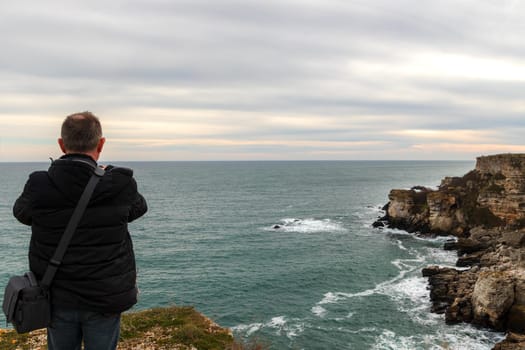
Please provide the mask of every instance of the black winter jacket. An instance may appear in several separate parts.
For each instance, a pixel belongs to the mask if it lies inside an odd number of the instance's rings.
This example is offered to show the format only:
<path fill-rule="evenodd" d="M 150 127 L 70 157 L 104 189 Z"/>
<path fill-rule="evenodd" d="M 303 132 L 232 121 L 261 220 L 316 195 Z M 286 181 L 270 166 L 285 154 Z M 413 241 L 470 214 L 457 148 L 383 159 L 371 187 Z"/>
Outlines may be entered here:
<path fill-rule="evenodd" d="M 147 210 L 146 200 L 138 192 L 132 169 L 113 167 L 109 166 L 94 191 L 93 195 L 68 248 L 51 286 L 52 304 L 76 309 L 107 313 L 117 313 L 127 310 L 136 303 L 137 297 L 135 261 L 131 238 L 128 231 L 128 223 L 142 216 Z M 24 224 L 31 226 L 32 230 L 29 252 L 30 269 L 41 279 L 80 197 L 97 164 L 91 157 L 84 155 L 66 155 L 52 163 L 48 171 L 39 171 L 31 174 L 21 195 L 14 204 L 13 212 L 15 217 Z"/>

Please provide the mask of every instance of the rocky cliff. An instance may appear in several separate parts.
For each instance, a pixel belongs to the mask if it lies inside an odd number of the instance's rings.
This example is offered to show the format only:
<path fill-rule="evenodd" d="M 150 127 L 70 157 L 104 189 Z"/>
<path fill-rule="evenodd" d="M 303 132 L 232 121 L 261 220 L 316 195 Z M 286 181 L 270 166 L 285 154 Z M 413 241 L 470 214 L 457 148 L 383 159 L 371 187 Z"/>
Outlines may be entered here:
<path fill-rule="evenodd" d="M 432 312 L 444 313 L 447 323 L 466 322 L 507 332 L 507 338 L 495 346 L 495 350 L 512 349 L 525 349 L 525 154 L 500 154 L 477 158 L 476 168 L 462 177 L 446 177 L 436 190 L 418 186 L 408 189 L 393 189 L 389 195 L 389 201 L 384 208 L 386 215 L 375 223 L 376 227 L 385 226 L 402 229 L 424 235 L 453 235 L 458 238 L 446 243 L 444 248 L 456 250 L 458 254 L 457 266 L 469 269 L 445 268 L 434 266 L 423 269 L 423 275 L 429 278 Z"/>

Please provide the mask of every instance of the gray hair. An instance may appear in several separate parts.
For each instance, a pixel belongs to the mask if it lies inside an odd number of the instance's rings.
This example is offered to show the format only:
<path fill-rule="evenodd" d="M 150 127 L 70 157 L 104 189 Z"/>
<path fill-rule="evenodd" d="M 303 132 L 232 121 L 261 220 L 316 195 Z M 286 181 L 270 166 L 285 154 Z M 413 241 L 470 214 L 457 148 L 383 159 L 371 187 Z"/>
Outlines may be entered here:
<path fill-rule="evenodd" d="M 61 138 L 63 139 L 64 147 L 71 152 L 89 152 L 95 150 L 102 136 L 102 128 L 99 120 L 93 113 L 86 111 L 67 116 L 62 125 L 61 132 Z"/>

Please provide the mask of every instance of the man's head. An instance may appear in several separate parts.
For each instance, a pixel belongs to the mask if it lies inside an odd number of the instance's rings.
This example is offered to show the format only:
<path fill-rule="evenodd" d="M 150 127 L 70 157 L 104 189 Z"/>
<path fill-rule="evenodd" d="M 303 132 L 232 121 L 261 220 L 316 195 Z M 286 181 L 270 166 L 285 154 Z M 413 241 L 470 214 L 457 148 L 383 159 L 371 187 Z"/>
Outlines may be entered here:
<path fill-rule="evenodd" d="M 77 113 L 67 116 L 63 123 L 61 130 L 61 138 L 59 138 L 58 142 L 62 151 L 67 154 L 72 153 L 79 153 L 89 155 L 96 160 L 98 159 L 103 147 L 105 140 L 102 136 L 102 131 L 100 121 L 95 115 L 87 111 L 85 112 Z"/>

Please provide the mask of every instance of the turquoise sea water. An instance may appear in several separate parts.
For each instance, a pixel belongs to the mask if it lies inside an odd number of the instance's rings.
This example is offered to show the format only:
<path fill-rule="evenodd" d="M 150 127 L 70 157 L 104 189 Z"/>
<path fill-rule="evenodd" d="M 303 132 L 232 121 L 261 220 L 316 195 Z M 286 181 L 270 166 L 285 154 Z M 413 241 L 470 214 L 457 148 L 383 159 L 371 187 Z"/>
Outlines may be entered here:
<path fill-rule="evenodd" d="M 474 162 L 349 161 L 345 162 L 158 162 L 114 163 L 134 168 L 140 191 L 147 197 L 150 209 L 145 217 L 130 225 L 139 269 L 140 301 L 135 310 L 173 304 L 193 306 L 223 326 L 230 327 L 239 338 L 255 337 L 270 344 L 272 349 L 425 349 L 488 350 L 503 335 L 463 325 L 447 327 L 442 316 L 431 314 L 426 279 L 421 277 L 420 269 L 431 264 L 454 265 L 455 253 L 441 250 L 444 238 L 422 239 L 401 231 L 373 229 L 370 224 L 381 214 L 380 208 L 388 201 L 387 196 L 391 188 L 408 188 L 416 185 L 437 186 L 444 176 L 461 176 L 474 167 Z M 19 194 L 30 171 L 47 168 L 47 164 L 0 164 L 0 248 L 3 268 L 0 274 L 0 285 L 4 286 L 8 276 L 24 272 L 27 267 L 28 228 L 16 222 L 11 213 L 12 204 Z"/>

